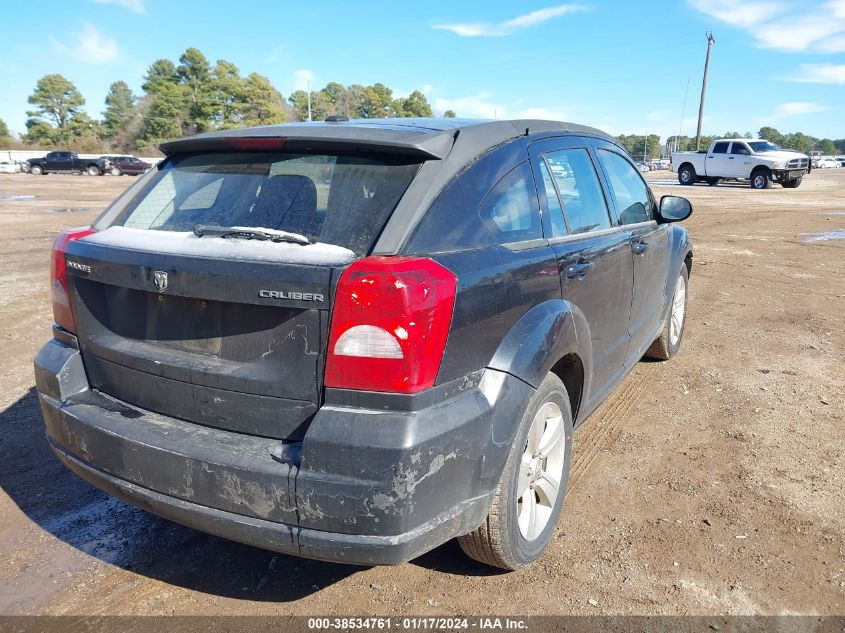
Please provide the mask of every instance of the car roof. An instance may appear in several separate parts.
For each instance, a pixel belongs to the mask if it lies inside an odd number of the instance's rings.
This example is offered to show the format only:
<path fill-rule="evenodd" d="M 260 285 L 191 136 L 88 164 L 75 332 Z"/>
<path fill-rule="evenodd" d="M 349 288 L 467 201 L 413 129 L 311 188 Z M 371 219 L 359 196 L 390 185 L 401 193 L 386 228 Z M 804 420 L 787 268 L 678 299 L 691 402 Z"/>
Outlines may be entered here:
<path fill-rule="evenodd" d="M 290 123 L 232 130 L 222 130 L 183 138 L 161 144 L 160 149 L 167 155 L 184 152 L 208 151 L 228 148 L 228 141 L 233 139 L 284 138 L 286 149 L 316 151 L 323 149 L 366 148 L 371 150 L 435 159 L 444 158 L 457 143 L 477 155 L 509 140 L 523 136 L 570 134 L 592 136 L 615 142 L 613 138 L 598 129 L 573 123 L 528 119 L 506 120 L 485 120 L 438 118 L 392 118 Z"/>

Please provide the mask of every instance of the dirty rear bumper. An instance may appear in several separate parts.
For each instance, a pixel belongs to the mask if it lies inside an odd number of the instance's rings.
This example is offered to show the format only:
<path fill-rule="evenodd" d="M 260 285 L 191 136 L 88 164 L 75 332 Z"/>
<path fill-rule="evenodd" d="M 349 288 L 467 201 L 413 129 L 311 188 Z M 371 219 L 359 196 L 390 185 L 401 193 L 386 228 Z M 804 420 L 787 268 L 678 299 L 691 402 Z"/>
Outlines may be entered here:
<path fill-rule="evenodd" d="M 460 534 L 470 531 L 483 521 L 509 449 L 514 429 L 531 394 L 530 386 L 506 374 L 489 370 L 418 396 L 394 396 L 328 390 L 325 404 L 313 419 L 302 442 L 291 443 L 206 427 L 135 408 L 88 387 L 83 362 L 72 336 L 59 332 L 35 359 L 36 384 L 51 446 L 68 468 L 97 487 L 157 515 L 212 534 L 283 553 L 352 564 L 392 564 L 409 560 Z"/>

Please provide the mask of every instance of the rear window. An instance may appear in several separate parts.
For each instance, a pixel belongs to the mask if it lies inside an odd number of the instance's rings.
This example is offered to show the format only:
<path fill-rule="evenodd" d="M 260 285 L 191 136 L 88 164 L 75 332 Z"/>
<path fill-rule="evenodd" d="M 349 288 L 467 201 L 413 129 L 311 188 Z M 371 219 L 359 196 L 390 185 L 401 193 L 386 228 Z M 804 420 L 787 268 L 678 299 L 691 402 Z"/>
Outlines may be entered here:
<path fill-rule="evenodd" d="M 185 232 L 199 224 L 210 226 L 263 228 L 302 234 L 316 242 L 343 246 L 362 256 L 369 252 L 388 218 L 418 170 L 420 163 L 399 159 L 327 154 L 239 153 L 175 156 L 166 161 L 151 180 L 108 225 L 140 229 Z"/>

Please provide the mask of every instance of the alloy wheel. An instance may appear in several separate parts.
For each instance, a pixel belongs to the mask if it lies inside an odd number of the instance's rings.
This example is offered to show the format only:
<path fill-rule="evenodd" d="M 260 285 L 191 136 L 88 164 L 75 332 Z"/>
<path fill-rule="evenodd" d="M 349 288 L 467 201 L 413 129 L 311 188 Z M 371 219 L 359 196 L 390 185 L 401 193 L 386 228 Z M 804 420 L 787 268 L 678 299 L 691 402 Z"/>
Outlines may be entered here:
<path fill-rule="evenodd" d="M 517 520 L 520 533 L 528 542 L 537 539 L 547 526 L 551 518 L 559 495 L 563 473 L 566 439 L 562 413 L 558 405 L 553 402 L 546 402 L 538 411 L 533 419 L 521 460 L 517 483 Z"/>
<path fill-rule="evenodd" d="M 675 346 L 679 341 L 683 328 L 685 314 L 686 300 L 686 284 L 683 275 L 679 275 L 675 288 L 672 303 L 670 321 L 670 329 L 669 334 L 671 346 Z"/>

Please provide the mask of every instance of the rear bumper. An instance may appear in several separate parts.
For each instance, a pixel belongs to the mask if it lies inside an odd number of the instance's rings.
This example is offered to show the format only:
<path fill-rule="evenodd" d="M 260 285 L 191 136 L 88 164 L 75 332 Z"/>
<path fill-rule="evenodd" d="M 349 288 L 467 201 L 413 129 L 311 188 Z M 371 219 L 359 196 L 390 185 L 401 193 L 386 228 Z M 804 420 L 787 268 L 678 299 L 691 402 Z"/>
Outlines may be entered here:
<path fill-rule="evenodd" d="M 36 382 L 50 445 L 68 468 L 97 487 L 157 515 L 226 538 L 293 555 L 354 564 L 392 564 L 409 560 L 460 534 L 470 531 L 483 521 L 509 449 L 514 428 L 532 391 L 528 385 L 504 373 L 488 371 L 415 397 L 385 396 L 338 391 L 326 393 L 326 404 L 314 416 L 302 442 L 291 443 L 206 427 L 135 408 L 89 388 L 84 367 L 71 335 L 61 334 L 42 349 L 35 361 Z"/>

